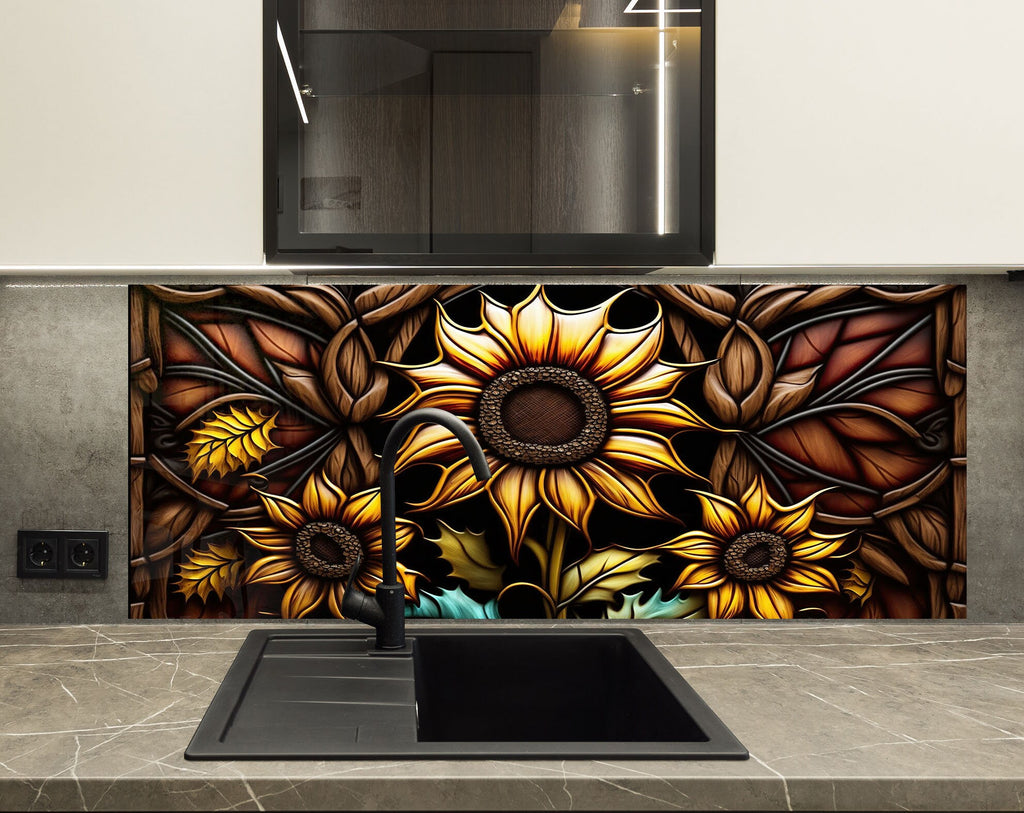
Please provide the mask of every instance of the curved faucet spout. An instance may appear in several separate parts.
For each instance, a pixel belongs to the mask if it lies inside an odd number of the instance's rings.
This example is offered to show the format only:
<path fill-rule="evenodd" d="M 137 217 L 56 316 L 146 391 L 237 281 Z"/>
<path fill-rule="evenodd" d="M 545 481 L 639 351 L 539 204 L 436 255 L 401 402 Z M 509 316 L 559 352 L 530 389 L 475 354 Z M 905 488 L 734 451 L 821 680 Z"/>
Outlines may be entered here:
<path fill-rule="evenodd" d="M 420 424 L 437 424 L 450 430 L 461 443 L 468 455 L 476 477 L 480 481 L 485 481 L 492 476 L 487 461 L 479 444 L 464 422 L 448 412 L 433 408 L 423 408 L 408 413 L 399 419 L 389 433 L 384 444 L 380 470 L 382 539 L 382 582 L 377 588 L 376 595 L 377 603 L 383 612 L 383 623 L 377 625 L 377 649 L 400 649 L 405 647 L 405 627 L 404 606 L 405 586 L 399 581 L 397 571 L 395 469 L 399 449 L 412 430 Z"/>

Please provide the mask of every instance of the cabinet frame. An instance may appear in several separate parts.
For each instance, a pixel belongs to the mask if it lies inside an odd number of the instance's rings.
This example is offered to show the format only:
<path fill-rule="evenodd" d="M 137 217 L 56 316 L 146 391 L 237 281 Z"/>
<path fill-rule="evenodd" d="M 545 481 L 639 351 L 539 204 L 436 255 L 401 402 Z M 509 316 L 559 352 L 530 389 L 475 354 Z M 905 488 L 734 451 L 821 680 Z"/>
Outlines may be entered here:
<path fill-rule="evenodd" d="M 280 115 L 299 118 L 295 106 L 281 110 L 278 103 L 280 63 L 277 40 L 277 26 L 280 22 L 286 41 L 295 42 L 299 28 L 296 0 L 263 0 L 263 88 L 264 174 L 264 247 L 266 263 L 285 266 L 326 266 L 334 268 L 391 268 L 435 274 L 439 267 L 450 271 L 487 269 L 513 272 L 537 268 L 556 273 L 613 272 L 626 269 L 642 273 L 668 266 L 708 266 L 714 263 L 715 225 L 715 0 L 700 0 L 701 11 L 700 38 L 700 207 L 699 246 L 696 250 L 649 253 L 593 250 L 568 253 L 375 253 L 347 251 L 341 248 L 281 248 L 282 238 L 291 246 L 303 241 L 298 230 L 298 166 L 286 167 L 280 153 Z M 296 216 L 293 229 L 281 230 L 278 215 L 290 205 Z M 617 239 L 633 235 L 579 235 L 590 243 L 614 243 Z M 282 170 L 292 170 L 292 188 L 281 188 Z M 290 6 L 292 15 L 284 14 Z"/>

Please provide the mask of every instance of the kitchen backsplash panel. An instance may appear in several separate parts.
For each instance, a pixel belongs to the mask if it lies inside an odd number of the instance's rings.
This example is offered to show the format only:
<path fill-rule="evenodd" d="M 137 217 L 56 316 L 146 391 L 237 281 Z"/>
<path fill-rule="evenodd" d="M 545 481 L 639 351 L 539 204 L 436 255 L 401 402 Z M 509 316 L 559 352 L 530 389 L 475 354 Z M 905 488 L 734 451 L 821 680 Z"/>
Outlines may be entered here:
<path fill-rule="evenodd" d="M 444 408 L 466 421 L 483 446 L 493 473 L 488 484 L 477 483 L 456 441 L 438 427 L 424 426 L 412 433 L 398 458 L 399 558 L 410 617 L 476 618 L 880 618 L 963 617 L 966 608 L 965 493 L 965 287 L 949 285 L 549 285 L 333 285 L 178 287 L 133 285 L 130 290 L 131 617 L 338 617 L 345 588 L 372 591 L 381 573 L 379 453 L 394 419 L 419 406 Z"/>

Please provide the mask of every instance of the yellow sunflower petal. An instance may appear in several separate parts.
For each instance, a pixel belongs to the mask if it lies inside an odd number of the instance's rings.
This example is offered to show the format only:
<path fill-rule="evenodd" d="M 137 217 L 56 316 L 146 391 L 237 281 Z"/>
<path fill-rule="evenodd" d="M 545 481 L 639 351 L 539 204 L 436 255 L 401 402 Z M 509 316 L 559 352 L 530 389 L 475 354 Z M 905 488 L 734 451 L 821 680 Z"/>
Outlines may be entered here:
<path fill-rule="evenodd" d="M 344 492 L 324 475 L 315 472 L 307 481 L 303 491 L 302 506 L 306 517 L 310 519 L 334 519 L 338 517 L 342 506 L 347 498 Z"/>
<path fill-rule="evenodd" d="M 571 468 L 553 467 L 543 471 L 540 477 L 540 495 L 546 505 L 589 539 L 587 523 L 595 502 L 595 496 L 586 481 Z"/>
<path fill-rule="evenodd" d="M 681 461 L 667 439 L 660 435 L 639 429 L 628 430 L 613 429 L 598 454 L 599 458 L 615 468 L 625 468 L 641 475 L 650 475 L 660 472 L 668 471 L 693 477 L 697 476 Z"/>
<path fill-rule="evenodd" d="M 293 536 L 289 534 L 281 534 L 281 528 L 274 528 L 231 528 L 240 533 L 244 539 L 259 549 L 274 552 L 282 552 L 292 550 Z"/>
<path fill-rule="evenodd" d="M 295 581 L 286 591 L 282 599 L 281 612 L 283 618 L 302 618 L 307 616 L 311 613 L 324 601 L 330 584 L 311 577 L 304 577 Z"/>
<path fill-rule="evenodd" d="M 327 595 L 328 607 L 333 617 L 338 618 L 344 618 L 342 610 L 342 604 L 345 592 L 345 583 L 342 579 L 332 583 L 327 590 Z"/>
<path fill-rule="evenodd" d="M 770 584 L 748 583 L 747 590 L 750 609 L 755 616 L 762 619 L 793 619 L 794 611 L 793 604 L 785 594 L 776 589 Z"/>
<path fill-rule="evenodd" d="M 438 408 L 452 413 L 460 417 L 470 417 L 477 413 L 481 391 L 479 388 L 462 386 L 439 386 L 426 389 L 404 403 L 405 409 L 418 408 Z"/>
<path fill-rule="evenodd" d="M 289 498 L 264 492 L 257 489 L 252 489 L 257 493 L 271 520 L 281 527 L 296 529 L 305 524 L 307 520 L 300 505 Z"/>
<path fill-rule="evenodd" d="M 486 487 L 495 508 L 498 512 L 509 538 L 510 549 L 514 559 L 518 559 L 518 553 L 530 519 L 540 506 L 538 491 L 539 487 L 539 474 L 537 470 L 520 465 L 509 465 L 493 476 L 487 483 Z"/>
<path fill-rule="evenodd" d="M 733 581 L 729 580 L 707 593 L 707 606 L 709 618 L 716 618 L 727 619 L 732 618 L 740 614 L 746 605 L 746 592 L 742 586 Z"/>
<path fill-rule="evenodd" d="M 396 471 L 400 471 L 410 466 L 426 462 L 450 464 L 466 456 L 465 451 L 460 442 L 447 428 L 434 424 L 425 424 L 417 427 L 412 431 L 399 450 L 396 460 Z"/>
<path fill-rule="evenodd" d="M 613 427 L 624 429 L 636 428 L 670 435 L 681 431 L 693 429 L 712 429 L 709 425 L 688 407 L 675 401 L 634 402 L 617 403 L 612 400 L 611 412 Z"/>
<path fill-rule="evenodd" d="M 554 326 L 550 346 L 550 358 L 554 363 L 580 370 L 586 370 L 590 362 L 599 349 L 605 333 L 607 312 L 611 304 L 626 291 L 622 291 L 600 305 L 580 311 L 564 311 L 554 308 Z"/>
<path fill-rule="evenodd" d="M 650 365 L 656 360 L 662 344 L 663 327 L 660 317 L 649 325 L 633 330 L 608 330 L 604 335 L 597 351 L 587 365 L 586 374 L 600 386 L 606 389 L 611 389 L 626 381 Z"/>
<path fill-rule="evenodd" d="M 341 524 L 348 528 L 357 531 L 370 527 L 379 527 L 381 516 L 381 504 L 379 487 L 365 490 L 352 496 L 343 506 L 340 513 Z"/>
<path fill-rule="evenodd" d="M 707 366 L 707 363 L 684 364 L 670 364 L 659 360 L 642 369 L 639 373 L 606 388 L 609 400 L 613 403 L 636 399 L 655 399 L 669 397 L 679 382 L 696 369 Z"/>
<path fill-rule="evenodd" d="M 486 484 L 477 480 L 471 464 L 467 458 L 444 468 L 437 485 L 429 497 L 424 501 L 417 503 L 410 503 L 411 507 L 416 511 L 432 510 L 440 506 L 456 503 L 474 496 L 486 488 Z M 493 466 L 493 460 L 488 457 L 488 462 Z M 493 477 L 487 482 L 493 482 Z"/>
<path fill-rule="evenodd" d="M 417 580 L 421 578 L 426 578 L 423 573 L 407 568 L 398 562 L 397 571 L 399 580 L 404 586 L 406 599 L 418 601 L 417 586 Z"/>
<path fill-rule="evenodd" d="M 700 491 L 693 491 L 697 496 L 702 506 L 702 522 L 706 530 L 725 540 L 730 540 L 741 533 L 744 528 L 744 517 L 741 508 L 731 500 L 714 494 Z"/>
<path fill-rule="evenodd" d="M 816 561 L 828 557 L 837 551 L 845 543 L 851 532 L 830 535 L 818 534 L 813 532 L 807 536 L 791 545 L 792 559 L 806 561 Z"/>
<path fill-rule="evenodd" d="M 684 567 L 671 590 L 676 591 L 682 589 L 708 589 L 718 587 L 726 581 L 726 575 L 716 564 L 707 564 L 697 562 Z"/>
<path fill-rule="evenodd" d="M 472 375 L 487 379 L 495 376 L 509 367 L 513 362 L 506 349 L 482 327 L 471 330 L 463 328 L 450 319 L 443 308 L 439 306 L 439 315 L 435 335 L 444 356 L 456 366 Z"/>
<path fill-rule="evenodd" d="M 758 474 L 755 480 L 743 495 L 740 502 L 744 509 L 750 522 L 750 527 L 761 529 L 770 527 L 776 516 L 762 475 Z"/>
<path fill-rule="evenodd" d="M 779 589 L 794 593 L 817 592 L 829 592 L 838 593 L 840 589 L 837 580 L 832 573 L 818 566 L 801 564 L 797 562 L 791 562 L 787 567 L 773 582 Z"/>
<path fill-rule="evenodd" d="M 769 529 L 776 533 L 791 539 L 801 536 L 809 529 L 815 513 L 814 500 L 824 491 L 819 491 L 792 506 L 783 506 L 773 501 L 769 495 L 768 500 L 777 511 Z"/>
<path fill-rule="evenodd" d="M 420 528 L 415 523 L 401 518 L 396 518 L 396 544 L 397 550 L 401 550 L 407 546 L 415 537 Z"/>
<path fill-rule="evenodd" d="M 537 286 L 528 298 L 512 308 L 512 332 L 511 337 L 518 347 L 520 355 L 525 363 L 542 363 L 550 360 L 554 322 L 554 313 L 543 295 L 542 286 Z"/>
<path fill-rule="evenodd" d="M 245 573 L 243 580 L 246 584 L 260 583 L 279 584 L 287 583 L 300 576 L 301 572 L 294 559 L 291 555 L 276 555 L 261 558 L 252 564 Z"/>
<path fill-rule="evenodd" d="M 725 544 L 723 540 L 703 531 L 689 531 L 671 540 L 658 548 L 689 559 L 700 561 L 716 561 L 720 559 Z"/>
<path fill-rule="evenodd" d="M 504 306 L 487 295 L 482 294 L 481 319 L 484 329 L 500 344 L 505 348 L 510 357 L 519 362 L 526 361 L 520 356 L 518 347 L 513 338 L 514 334 L 513 319 L 511 309 Z"/>
<path fill-rule="evenodd" d="M 381 361 L 379 364 L 395 369 L 415 384 L 419 390 L 428 390 L 442 386 L 449 386 L 481 389 L 485 382 L 481 377 L 467 372 L 460 368 L 442 361 L 443 356 L 434 362 L 426 365 L 406 365 Z"/>
<path fill-rule="evenodd" d="M 646 482 L 635 475 L 625 471 L 616 471 L 599 459 L 593 459 L 580 464 L 579 469 L 585 476 L 599 498 L 615 508 L 637 516 L 675 521 L 675 517 L 663 509 L 657 501 Z"/>

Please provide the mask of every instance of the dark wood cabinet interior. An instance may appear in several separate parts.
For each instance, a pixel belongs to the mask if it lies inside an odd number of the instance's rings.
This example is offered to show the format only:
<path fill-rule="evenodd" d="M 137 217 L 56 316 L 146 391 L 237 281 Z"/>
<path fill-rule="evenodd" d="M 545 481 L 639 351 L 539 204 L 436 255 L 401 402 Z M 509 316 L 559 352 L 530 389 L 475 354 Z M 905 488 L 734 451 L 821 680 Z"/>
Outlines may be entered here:
<path fill-rule="evenodd" d="M 332 265 L 638 268 L 711 263 L 713 241 L 713 6 L 670 0 L 265 0 L 267 255 L 271 262 Z"/>

